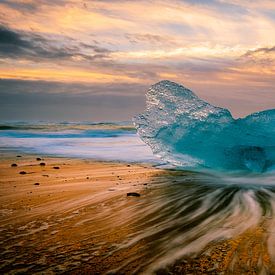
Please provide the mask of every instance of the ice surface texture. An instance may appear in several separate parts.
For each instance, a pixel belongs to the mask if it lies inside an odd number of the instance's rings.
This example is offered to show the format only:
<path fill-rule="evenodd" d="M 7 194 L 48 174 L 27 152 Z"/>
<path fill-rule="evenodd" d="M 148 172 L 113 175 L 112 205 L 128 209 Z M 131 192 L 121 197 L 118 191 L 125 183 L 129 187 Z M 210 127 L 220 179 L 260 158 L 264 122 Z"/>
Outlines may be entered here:
<path fill-rule="evenodd" d="M 274 170 L 275 166 L 275 109 L 254 113 L 242 119 L 234 119 L 228 110 L 218 107 L 213 106 L 199 98 L 190 90 L 176 83 L 165 80 L 152 86 L 147 93 L 147 107 L 145 112 L 134 118 L 134 122 L 141 139 L 151 147 L 153 152 L 166 161 L 179 167 L 190 168 L 197 168 L 195 167 L 233 170 L 247 170 L 257 172 L 261 172 Z"/>

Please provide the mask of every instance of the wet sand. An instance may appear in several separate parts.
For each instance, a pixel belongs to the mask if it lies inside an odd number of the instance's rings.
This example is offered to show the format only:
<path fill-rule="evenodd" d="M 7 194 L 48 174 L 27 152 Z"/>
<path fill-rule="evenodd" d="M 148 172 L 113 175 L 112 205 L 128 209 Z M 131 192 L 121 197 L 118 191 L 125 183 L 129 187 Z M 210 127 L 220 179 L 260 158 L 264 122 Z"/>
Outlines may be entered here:
<path fill-rule="evenodd" d="M 14 154 L 9 153 L 1 155 L 0 168 L 0 234 L 0 274 L 54 274 L 58 273 L 81 274 L 132 274 L 136 273 L 179 274 L 275 274 L 274 263 L 268 249 L 267 239 L 271 236 L 268 232 L 270 226 L 272 213 L 267 213 L 270 208 L 266 207 L 266 212 L 259 215 L 260 222 L 255 223 L 238 218 L 233 219 L 229 230 L 222 219 L 219 224 L 209 220 L 209 210 L 189 217 L 189 213 L 197 211 L 196 198 L 201 199 L 203 192 L 207 193 L 215 192 L 214 188 L 209 190 L 204 186 L 195 187 L 193 182 L 186 180 L 184 190 L 179 191 L 177 183 L 189 177 L 192 173 L 160 170 L 148 165 L 46 157 Z M 178 199 L 186 195 L 188 200 L 181 205 Z M 140 194 L 140 197 L 126 195 L 133 192 Z M 236 230 L 238 224 L 245 223 L 241 229 Z M 188 197 L 188 192 L 193 196 L 195 190 L 198 196 Z M 224 224 L 223 234 L 219 233 Z M 176 212 L 180 208 L 180 217 Z M 167 182 L 172 186 L 167 188 Z M 211 216 L 215 217 L 217 210 Z M 11 167 L 12 163 L 18 166 Z M 213 234 L 207 235 L 212 230 Z M 233 191 L 227 190 L 227 194 Z"/>
<path fill-rule="evenodd" d="M 149 179 L 154 175 L 160 174 L 162 172 L 149 166 L 120 163 L 88 161 L 36 156 L 26 156 L 18 157 L 5 155 L 2 159 L 0 165 L 1 207 L 0 211 L 1 245 L 1 273 L 32 272 L 39 272 L 46 271 L 52 273 L 78 270 L 101 273 L 117 267 L 127 259 L 127 249 L 107 258 L 109 251 L 114 249 L 115 243 L 122 243 L 124 238 L 131 230 L 131 213 L 126 213 L 126 217 L 115 216 L 115 219 L 130 219 L 129 226 L 121 228 L 112 223 L 113 216 L 117 214 L 112 212 L 112 206 L 134 205 L 147 193 Z M 141 197 L 126 196 L 131 192 L 137 192 Z M 10 167 L 14 162 L 18 167 Z M 23 170 L 27 174 L 20 174 Z M 46 163 L 45 167 L 39 164 Z M 37 157 L 42 159 L 37 161 Z M 103 213 L 105 218 L 101 218 Z"/>

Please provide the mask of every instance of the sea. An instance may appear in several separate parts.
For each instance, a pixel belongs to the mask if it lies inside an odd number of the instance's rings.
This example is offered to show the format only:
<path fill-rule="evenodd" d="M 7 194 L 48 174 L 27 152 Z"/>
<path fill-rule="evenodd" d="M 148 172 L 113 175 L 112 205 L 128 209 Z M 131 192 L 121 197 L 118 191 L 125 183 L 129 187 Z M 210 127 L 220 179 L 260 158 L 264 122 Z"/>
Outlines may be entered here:
<path fill-rule="evenodd" d="M 114 190 L 112 199 L 105 199 L 98 207 L 102 207 L 94 215 L 84 216 L 81 225 L 86 226 L 85 230 L 89 233 L 89 226 L 106 220 L 105 231 L 100 229 L 97 236 L 105 238 L 104 232 L 110 232 L 115 228 L 123 230 L 123 242 L 116 242 L 109 244 L 109 254 L 127 251 L 127 255 L 114 274 L 274 274 L 270 272 L 275 266 L 275 173 L 226 172 L 210 171 L 181 171 L 181 173 L 148 179 L 146 186 L 148 190 L 147 195 L 129 203 L 125 196 L 118 196 Z M 165 163 L 152 154 L 151 149 L 140 140 L 131 121 L 119 122 L 9 122 L 0 124 L 0 150 L 42 155 L 115 161 L 150 163 L 156 166 L 165 166 Z M 75 263 L 76 266 L 81 264 L 79 260 L 75 260 L 75 252 L 80 257 L 88 254 L 96 258 L 100 250 L 89 241 L 84 249 L 69 252 L 43 265 L 34 257 L 34 264 L 26 267 L 29 272 L 42 272 L 49 270 L 54 273 L 62 266 L 66 272 L 67 264 Z M 196 263 L 192 272 L 183 271 L 168 273 L 156 273 L 156 270 L 175 264 L 179 260 L 188 257 L 194 258 L 201 263 Z M 97 197 L 89 195 L 84 204 L 76 198 L 74 202 L 79 208 L 76 215 L 89 214 L 85 209 L 94 206 Z M 50 217 L 47 221 L 50 228 L 59 228 L 58 219 L 54 220 Z M 11 253 L 9 239 L 2 241 L 8 251 L 2 254 Z M 51 247 L 46 251 L 44 245 L 41 254 L 48 256 L 48 251 L 54 251 L 55 247 Z M 203 263 L 209 260 L 212 265 L 207 270 L 203 270 Z M 17 256 L 24 259 L 33 248 Z M 193 260 L 187 258 L 189 262 L 182 262 L 181 266 L 188 266 Z M 125 271 L 131 265 L 131 273 Z M 49 241 L 46 245 L 54 245 Z M 54 238 L 49 234 L 49 240 Z M 14 242 L 18 242 L 15 235 Z"/>
<path fill-rule="evenodd" d="M 136 132 L 136 129 L 131 121 L 115 122 L 21 122 L 4 122 L 0 123 L 0 146 L 1 150 L 14 150 L 18 152 L 36 154 L 41 154 L 51 156 L 85 158 L 109 161 L 118 161 L 155 163 L 161 163 L 161 161 L 153 155 L 151 149 L 141 141 Z"/>

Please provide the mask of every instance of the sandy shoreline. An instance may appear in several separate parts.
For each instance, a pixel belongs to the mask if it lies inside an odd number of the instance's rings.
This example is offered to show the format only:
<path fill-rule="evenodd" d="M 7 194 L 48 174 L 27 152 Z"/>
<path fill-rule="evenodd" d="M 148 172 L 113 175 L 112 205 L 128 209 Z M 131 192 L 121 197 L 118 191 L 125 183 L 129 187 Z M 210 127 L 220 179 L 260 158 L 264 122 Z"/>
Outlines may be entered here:
<path fill-rule="evenodd" d="M 123 204 L 134 204 L 143 197 L 150 187 L 148 183 L 152 177 L 163 172 L 148 166 L 133 164 L 83 160 L 62 158 L 43 157 L 31 155 L 5 154 L 2 158 L 0 164 L 1 207 L 0 211 L 1 227 L 1 245 L 4 252 L 1 258 L 1 273 L 32 272 L 46 271 L 52 273 L 66 271 L 72 271 L 79 268 L 88 272 L 97 272 L 101 273 L 117 267 L 117 260 L 112 259 L 108 265 L 100 259 L 100 255 L 108 253 L 108 247 L 124 238 L 124 231 L 129 229 L 112 227 L 109 221 L 102 219 L 101 211 L 112 211 L 111 207 L 118 201 Z M 65 264 L 59 264 L 58 260 L 51 258 L 56 256 L 62 258 L 65 252 L 68 256 L 71 252 L 79 256 L 72 256 L 74 260 Z M 128 192 L 136 192 L 142 197 L 127 197 Z M 79 248 L 90 244 L 93 246 L 85 249 Z M 126 256 L 122 252 L 121 261 Z M 15 163 L 17 167 L 10 167 Z M 44 252 L 46 247 L 49 252 Z M 43 162 L 46 166 L 40 166 Z M 21 175 L 20 172 L 27 172 Z"/>
<path fill-rule="evenodd" d="M 172 245 L 173 249 L 181 244 L 184 251 L 190 243 L 195 247 L 197 237 L 200 244 L 207 232 L 207 226 L 202 225 L 199 232 L 201 216 L 198 221 L 193 217 L 188 221 L 189 212 L 196 210 L 196 203 L 192 201 L 194 190 L 198 193 L 197 198 L 201 196 L 200 192 L 210 193 L 205 186 L 194 189 L 193 181 L 186 181 L 183 190 L 176 188 L 178 180 L 186 180 L 189 174 L 185 172 L 168 171 L 157 169 L 149 165 L 84 160 L 76 159 L 47 157 L 14 153 L 2 153 L 0 164 L 0 215 L 1 245 L 0 270 L 1 274 L 53 274 L 66 272 L 72 274 L 123 274 L 146 273 L 151 274 L 150 265 L 156 261 L 160 267 L 157 274 L 260 274 L 260 272 L 273 272 L 274 266 L 267 248 L 267 228 L 270 223 L 269 217 L 263 216 L 260 224 L 244 229 L 242 233 L 233 238 L 222 239 L 199 245 L 196 253 L 188 253 L 175 263 L 165 268 L 156 256 L 168 260 L 163 252 L 169 255 L 169 246 L 179 230 L 180 243 Z M 185 204 L 177 206 L 179 199 L 190 192 L 190 207 L 185 208 Z M 181 215 L 178 221 L 172 216 L 176 214 L 174 209 L 179 209 Z M 138 193 L 141 197 L 126 196 L 130 192 Z M 167 188 L 167 183 L 175 183 Z M 11 167 L 12 163 L 18 166 Z M 212 221 L 209 228 L 213 227 Z"/>

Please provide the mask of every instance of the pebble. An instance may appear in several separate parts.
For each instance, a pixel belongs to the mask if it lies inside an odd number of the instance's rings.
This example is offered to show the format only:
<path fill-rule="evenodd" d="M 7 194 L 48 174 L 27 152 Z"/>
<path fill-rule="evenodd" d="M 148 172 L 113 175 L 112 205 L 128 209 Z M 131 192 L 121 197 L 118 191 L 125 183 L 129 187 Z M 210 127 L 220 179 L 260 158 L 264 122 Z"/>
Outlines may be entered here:
<path fill-rule="evenodd" d="M 127 196 L 130 196 L 138 197 L 142 196 L 138 193 L 134 192 L 131 192 L 127 193 Z"/>

